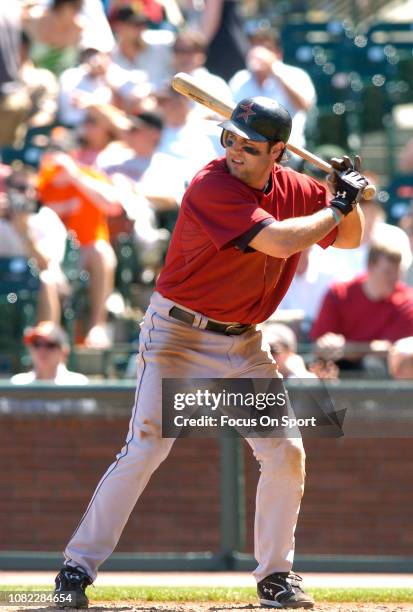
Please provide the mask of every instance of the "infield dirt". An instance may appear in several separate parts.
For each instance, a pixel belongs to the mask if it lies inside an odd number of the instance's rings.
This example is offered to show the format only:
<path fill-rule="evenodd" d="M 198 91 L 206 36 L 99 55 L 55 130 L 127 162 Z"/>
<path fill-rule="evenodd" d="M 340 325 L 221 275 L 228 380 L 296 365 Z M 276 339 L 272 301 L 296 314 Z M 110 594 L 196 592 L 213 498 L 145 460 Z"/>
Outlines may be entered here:
<path fill-rule="evenodd" d="M 145 602 L 135 602 L 132 604 L 129 602 L 106 602 L 101 604 L 97 602 L 91 604 L 88 609 L 91 612 L 108 612 L 112 611 L 119 612 L 224 612 L 228 611 L 237 612 L 251 611 L 258 612 L 266 609 L 252 604 L 236 604 L 232 605 L 220 602 L 194 603 L 194 602 L 174 604 L 172 601 L 165 604 L 157 604 Z M 344 603 L 340 604 L 326 603 L 322 603 L 318 604 L 313 608 L 313 612 L 413 612 L 413 603 L 393 604 Z M 46 607 L 38 608 L 30 607 L 2 607 L 0 612 L 57 612 L 58 608 Z M 76 612 L 73 608 L 65 608 L 65 612 Z"/>

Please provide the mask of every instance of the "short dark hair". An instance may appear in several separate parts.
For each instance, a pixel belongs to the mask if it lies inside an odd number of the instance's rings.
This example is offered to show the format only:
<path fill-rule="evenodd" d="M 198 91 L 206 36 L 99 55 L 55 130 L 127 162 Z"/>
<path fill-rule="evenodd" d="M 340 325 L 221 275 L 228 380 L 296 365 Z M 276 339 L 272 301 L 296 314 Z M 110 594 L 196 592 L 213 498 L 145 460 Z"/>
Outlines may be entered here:
<path fill-rule="evenodd" d="M 160 131 L 162 130 L 164 125 L 162 117 L 158 113 L 150 111 L 145 111 L 133 116 L 128 116 L 133 126 L 138 129 L 141 127 L 147 127 L 156 129 Z"/>
<path fill-rule="evenodd" d="M 268 25 L 260 26 L 249 32 L 250 42 L 254 45 L 260 45 L 264 46 L 269 45 L 279 48 L 282 43 L 279 31 L 276 29 Z"/>
<path fill-rule="evenodd" d="M 63 7 L 67 5 L 71 5 L 78 9 L 79 10 L 82 8 L 83 0 L 53 0 L 50 8 L 54 11 L 58 11 L 59 10 Z"/>
<path fill-rule="evenodd" d="M 207 41 L 204 35 L 200 32 L 193 30 L 181 30 L 177 35 L 173 47 L 173 51 L 181 45 L 186 47 L 196 52 L 205 52 L 207 48 Z"/>
<path fill-rule="evenodd" d="M 391 245 L 377 242 L 371 244 L 368 254 L 368 258 L 367 262 L 368 266 L 375 264 L 382 257 L 384 257 L 390 261 L 396 264 L 400 264 L 402 259 L 402 255 L 400 250 L 398 248 Z"/>

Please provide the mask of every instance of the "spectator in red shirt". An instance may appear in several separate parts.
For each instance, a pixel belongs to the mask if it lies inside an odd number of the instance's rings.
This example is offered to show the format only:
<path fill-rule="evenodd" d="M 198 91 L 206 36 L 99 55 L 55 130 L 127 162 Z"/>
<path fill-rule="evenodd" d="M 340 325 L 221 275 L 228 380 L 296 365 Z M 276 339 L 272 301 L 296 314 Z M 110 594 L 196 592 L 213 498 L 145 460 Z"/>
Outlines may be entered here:
<path fill-rule="evenodd" d="M 350 281 L 334 285 L 326 295 L 312 329 L 311 336 L 316 342 L 318 350 L 325 356 L 339 360 L 344 356 L 354 366 L 359 365 L 363 356 L 371 352 L 386 352 L 392 343 L 403 337 L 413 335 L 413 290 L 399 280 L 401 271 L 401 252 L 396 247 L 375 243 L 369 249 L 367 273 L 356 277 Z"/>

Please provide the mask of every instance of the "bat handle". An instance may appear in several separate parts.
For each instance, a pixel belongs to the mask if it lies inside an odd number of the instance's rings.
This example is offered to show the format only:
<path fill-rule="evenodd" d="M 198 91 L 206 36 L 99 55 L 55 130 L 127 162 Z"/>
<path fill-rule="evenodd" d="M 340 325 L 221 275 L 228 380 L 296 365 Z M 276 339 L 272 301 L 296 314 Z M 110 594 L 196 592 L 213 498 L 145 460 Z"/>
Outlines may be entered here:
<path fill-rule="evenodd" d="M 328 174 L 333 170 L 333 167 L 326 161 L 310 152 L 305 149 L 297 147 L 291 143 L 287 143 L 287 148 L 294 153 L 295 153 L 319 168 Z M 369 200 L 375 197 L 376 193 L 376 187 L 372 184 L 368 184 L 363 190 L 363 197 L 365 200 Z"/>

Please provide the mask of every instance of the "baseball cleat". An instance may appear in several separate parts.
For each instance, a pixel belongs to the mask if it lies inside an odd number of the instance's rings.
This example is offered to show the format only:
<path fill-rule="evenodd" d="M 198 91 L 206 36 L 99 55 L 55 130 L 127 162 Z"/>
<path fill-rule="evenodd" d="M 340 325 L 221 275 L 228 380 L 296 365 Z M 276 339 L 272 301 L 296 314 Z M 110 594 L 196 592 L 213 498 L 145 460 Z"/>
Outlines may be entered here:
<path fill-rule="evenodd" d="M 302 589 L 300 585 L 302 578 L 293 572 L 287 573 L 275 573 L 268 576 L 257 584 L 257 590 L 260 603 L 262 607 L 287 608 L 304 608 L 309 609 L 314 607 L 314 600 Z"/>
<path fill-rule="evenodd" d="M 54 593 L 55 599 L 55 604 L 57 608 L 88 608 L 89 601 L 85 591 L 86 587 L 92 583 L 92 581 L 85 571 L 80 567 L 64 566 L 55 578 L 55 589 Z"/>

